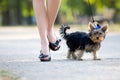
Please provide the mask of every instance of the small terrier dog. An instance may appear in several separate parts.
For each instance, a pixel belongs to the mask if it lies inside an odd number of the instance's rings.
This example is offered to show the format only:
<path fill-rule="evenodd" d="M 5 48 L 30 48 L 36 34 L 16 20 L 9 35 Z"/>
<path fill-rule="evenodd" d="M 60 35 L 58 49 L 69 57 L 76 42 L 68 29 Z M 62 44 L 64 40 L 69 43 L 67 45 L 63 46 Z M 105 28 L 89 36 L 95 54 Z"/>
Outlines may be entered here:
<path fill-rule="evenodd" d="M 96 22 L 91 23 L 90 21 L 88 27 L 89 27 L 89 31 L 88 33 L 84 32 L 79 32 L 79 31 L 71 33 L 66 33 L 66 30 L 71 28 L 67 25 L 62 25 L 60 29 L 60 31 L 61 37 L 65 39 L 66 41 L 66 43 L 69 49 L 68 52 L 67 57 L 69 60 L 72 56 L 73 59 L 82 60 L 83 53 L 86 51 L 87 52 L 92 52 L 93 54 L 93 60 L 100 60 L 100 58 L 97 58 L 96 52 L 100 49 L 101 42 L 104 40 L 108 29 L 108 24 L 107 24 L 102 27 Z M 79 52 L 76 56 L 75 52 L 77 51 Z"/>

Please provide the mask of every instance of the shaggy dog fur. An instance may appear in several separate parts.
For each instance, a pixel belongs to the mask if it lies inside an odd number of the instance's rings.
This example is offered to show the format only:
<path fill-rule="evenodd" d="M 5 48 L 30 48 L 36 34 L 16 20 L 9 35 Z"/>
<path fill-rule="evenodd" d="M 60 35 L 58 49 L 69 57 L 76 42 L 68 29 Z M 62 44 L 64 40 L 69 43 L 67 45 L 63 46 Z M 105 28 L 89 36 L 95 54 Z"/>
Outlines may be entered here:
<path fill-rule="evenodd" d="M 67 25 L 62 25 L 60 29 L 60 31 L 61 37 L 65 39 L 66 41 L 66 43 L 69 49 L 68 52 L 67 58 L 71 59 L 70 58 L 72 57 L 73 59 L 82 60 L 83 53 L 86 51 L 87 52 L 92 52 L 93 54 L 93 59 L 96 60 L 100 60 L 100 58 L 97 58 L 96 52 L 97 52 L 98 49 L 99 51 L 101 43 L 105 38 L 108 26 L 109 25 L 103 25 L 105 26 L 98 28 L 100 29 L 96 29 L 96 26 L 101 26 L 96 22 L 92 23 L 90 22 L 88 26 L 89 28 L 89 33 L 83 32 L 79 32 L 79 31 L 71 33 L 66 33 L 66 30 L 71 28 Z M 79 52 L 76 56 L 75 52 L 77 51 Z"/>

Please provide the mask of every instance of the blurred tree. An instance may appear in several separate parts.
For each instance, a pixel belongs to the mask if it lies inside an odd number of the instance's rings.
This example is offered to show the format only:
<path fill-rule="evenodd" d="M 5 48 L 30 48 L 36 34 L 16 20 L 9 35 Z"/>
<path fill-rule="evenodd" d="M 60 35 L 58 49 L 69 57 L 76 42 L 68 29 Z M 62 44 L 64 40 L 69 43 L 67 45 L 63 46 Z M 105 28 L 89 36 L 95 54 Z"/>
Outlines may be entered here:
<path fill-rule="evenodd" d="M 71 7 L 70 9 L 68 5 L 67 7 L 67 1 L 69 0 L 62 0 L 61 6 L 59 11 L 59 15 L 57 16 L 60 16 L 60 20 L 61 22 L 59 23 L 65 24 L 67 22 L 72 22 L 73 20 L 72 12 Z"/>
<path fill-rule="evenodd" d="M 32 19 L 34 15 L 33 10 L 32 4 L 32 0 L 22 0 L 21 4 L 22 2 L 21 6 L 22 10 L 22 12 L 21 12 L 25 20 L 27 21 L 26 24 L 32 24 Z"/>
<path fill-rule="evenodd" d="M 88 0 L 73 0 L 75 1 L 71 0 L 67 0 L 67 4 L 71 9 L 73 12 L 79 12 L 81 16 L 82 15 L 85 16 L 83 15 L 87 15 L 92 14 L 90 12 L 90 8 L 88 4 Z M 95 8 L 95 4 L 94 6 L 95 0 L 90 0 L 91 6 L 92 8 Z M 96 9 L 92 9 L 94 10 Z"/>
<path fill-rule="evenodd" d="M 68 13 L 68 9 L 69 10 L 71 11 L 73 16 L 75 15 L 75 16 L 79 15 L 80 16 L 91 16 L 91 13 L 90 8 L 88 2 L 88 0 L 73 0 L 75 1 L 71 0 L 65 0 L 64 3 L 64 5 L 60 6 L 64 8 L 60 8 L 65 12 L 63 13 Z M 106 7 L 111 10 L 111 7 L 115 12 L 114 17 L 114 21 L 118 21 L 117 17 L 118 18 L 120 17 L 118 17 L 120 14 L 120 0 L 89 0 L 90 2 L 90 6 L 91 4 L 92 10 L 94 15 L 99 14 L 103 15 L 104 13 L 104 11 Z"/>
<path fill-rule="evenodd" d="M 8 18 L 9 16 L 8 5 L 8 1 L 6 0 L 0 0 L 0 14 L 2 17 L 2 24 L 4 25 L 5 24 L 9 24 L 9 20 L 10 21 Z M 6 20 L 5 21 L 5 19 L 6 19 Z"/>
<path fill-rule="evenodd" d="M 2 17 L 2 25 L 15 25 L 28 24 L 32 24 L 33 9 L 32 8 L 32 0 L 12 0 L 14 1 L 10 0 L 0 0 L 0 14 Z"/>
<path fill-rule="evenodd" d="M 0 24 L 5 25 L 18 25 L 31 24 L 33 23 L 34 15 L 32 5 L 32 0 L 0 0 Z M 66 23 L 67 21 L 69 22 L 73 22 L 80 16 L 91 16 L 90 8 L 88 4 L 88 0 L 62 0 L 62 3 L 60 8 L 58 17 L 57 18 L 56 23 L 59 23 L 59 21 L 62 23 Z M 91 5 L 94 16 L 96 14 L 103 14 L 105 8 L 109 9 L 109 8 L 115 11 L 114 17 L 114 21 L 118 21 L 120 18 L 120 0 L 89 0 Z M 108 12 L 109 13 L 108 11 L 106 14 L 106 16 Z"/>
<path fill-rule="evenodd" d="M 113 18 L 115 22 L 118 21 L 119 17 L 120 18 L 119 14 L 120 16 L 120 0 L 103 0 L 104 5 L 108 7 L 109 8 L 111 8 L 115 10 L 114 18 Z"/>
<path fill-rule="evenodd" d="M 84 16 L 91 16 L 91 13 L 90 8 L 88 2 L 88 0 L 73 0 L 75 1 L 71 0 L 65 0 L 63 1 L 62 2 L 61 9 L 60 10 L 69 17 L 69 16 L 73 16 L 71 18 L 71 23 L 73 20 L 73 23 L 76 19 L 77 21 L 77 18 L 81 16 L 81 17 Z M 91 3 L 92 10 L 94 13 L 94 15 L 96 11 L 95 7 L 95 4 L 94 4 L 96 0 L 90 0 L 90 5 Z M 67 22 L 69 19 L 68 17 Z"/>

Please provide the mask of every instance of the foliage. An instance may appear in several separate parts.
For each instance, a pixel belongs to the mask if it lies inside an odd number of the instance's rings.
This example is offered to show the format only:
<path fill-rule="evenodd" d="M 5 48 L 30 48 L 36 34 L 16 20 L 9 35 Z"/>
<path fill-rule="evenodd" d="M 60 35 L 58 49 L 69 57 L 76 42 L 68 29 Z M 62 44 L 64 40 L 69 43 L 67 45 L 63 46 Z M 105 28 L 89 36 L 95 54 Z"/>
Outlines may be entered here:
<path fill-rule="evenodd" d="M 20 77 L 19 77 L 12 73 L 8 71 L 4 70 L 0 70 L 0 80 L 20 80 Z"/>
<path fill-rule="evenodd" d="M 8 10 L 7 4 L 8 6 L 8 1 L 2 0 L 0 0 L 0 12 L 4 12 L 4 11 Z"/>
<path fill-rule="evenodd" d="M 70 22 L 73 20 L 72 12 L 70 8 L 68 8 L 70 7 L 65 4 L 67 4 L 67 0 L 63 0 L 61 4 L 60 11 L 59 12 L 60 16 L 65 15 L 66 16 L 66 20 Z"/>
<path fill-rule="evenodd" d="M 21 5 L 23 17 L 24 15 L 26 17 L 30 15 L 31 16 L 33 16 L 34 15 L 32 6 L 31 2 L 32 4 L 32 0 L 22 0 Z M 27 4 L 27 5 L 26 6 L 26 4 Z"/>
<path fill-rule="evenodd" d="M 115 19 L 119 20 L 117 18 L 119 17 L 120 13 L 120 0 L 89 0 L 91 7 L 94 15 L 99 14 L 103 14 L 103 13 L 105 9 L 106 6 L 109 10 L 109 7 L 111 9 L 112 8 L 115 12 L 114 20 Z M 63 4 L 67 4 L 61 7 L 66 7 L 61 9 L 65 9 L 67 10 L 64 10 L 66 14 L 68 9 L 69 10 L 70 9 L 72 13 L 82 16 L 90 16 L 91 14 L 90 7 L 88 1 L 88 0 L 73 0 L 75 1 L 71 0 L 67 0 L 63 2 L 66 2 Z M 67 9 L 66 8 L 67 5 Z"/>
<path fill-rule="evenodd" d="M 107 0 L 109 1 L 105 0 L 103 1 L 105 5 L 109 8 L 113 8 L 119 12 L 120 14 L 120 0 Z"/>
<path fill-rule="evenodd" d="M 32 19 L 34 15 L 34 14 L 32 6 L 32 0 L 0 0 L 0 24 L 4 25 L 8 25 L 25 24 L 32 24 Z M 57 17 L 60 17 L 64 15 L 66 16 L 66 20 L 70 22 L 75 20 L 75 15 L 77 18 L 78 14 L 80 16 L 90 16 L 91 14 L 90 8 L 88 4 L 88 0 L 66 0 L 62 0 L 62 2 L 59 12 L 59 16 Z M 105 8 L 107 7 L 108 9 L 111 8 L 115 11 L 114 20 L 118 20 L 120 19 L 116 19 L 120 17 L 119 14 L 120 16 L 120 0 L 89 0 L 90 1 L 90 5 L 91 5 L 94 16 L 96 14 L 102 14 Z"/>

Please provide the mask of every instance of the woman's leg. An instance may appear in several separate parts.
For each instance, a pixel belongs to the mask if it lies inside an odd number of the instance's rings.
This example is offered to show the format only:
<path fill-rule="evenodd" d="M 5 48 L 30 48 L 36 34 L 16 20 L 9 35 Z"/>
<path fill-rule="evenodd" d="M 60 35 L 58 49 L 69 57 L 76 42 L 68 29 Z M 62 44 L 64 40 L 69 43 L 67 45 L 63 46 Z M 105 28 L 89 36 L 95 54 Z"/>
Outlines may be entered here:
<path fill-rule="evenodd" d="M 44 54 L 49 54 L 49 45 L 48 47 L 49 43 L 48 40 L 47 35 L 48 21 L 46 9 L 46 0 L 33 0 L 33 7 L 35 14 L 38 28 L 40 37 L 41 39 L 41 49 Z"/>
<path fill-rule="evenodd" d="M 54 34 L 53 27 L 55 21 L 58 11 L 58 10 L 60 6 L 61 0 L 48 0 L 48 6 L 47 10 L 48 20 L 49 24 L 48 22 L 49 26 L 48 24 L 48 30 L 47 28 L 48 32 L 48 38 L 51 43 L 54 43 L 56 40 L 56 35 Z"/>

